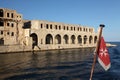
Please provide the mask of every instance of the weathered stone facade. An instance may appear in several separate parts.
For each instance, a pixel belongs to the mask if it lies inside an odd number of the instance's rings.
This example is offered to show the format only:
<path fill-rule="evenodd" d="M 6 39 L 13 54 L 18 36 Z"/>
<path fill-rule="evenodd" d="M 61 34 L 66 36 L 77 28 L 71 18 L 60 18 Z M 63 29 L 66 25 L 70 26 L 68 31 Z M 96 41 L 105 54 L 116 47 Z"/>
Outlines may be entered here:
<path fill-rule="evenodd" d="M 1 8 L 0 11 L 0 44 L 7 45 L 11 45 L 20 43 L 19 42 L 19 36 L 23 35 L 22 33 L 22 29 L 23 30 L 21 26 L 23 26 L 22 19 L 22 15 L 17 13 L 15 10 L 10 10 L 5 8 Z"/>
<path fill-rule="evenodd" d="M 58 49 L 75 48 L 93 47 L 96 45 L 98 35 L 99 34 L 95 33 L 94 28 L 90 27 L 82 26 L 81 25 L 69 24 L 54 22 L 39 20 L 24 20 L 22 19 L 22 15 L 17 13 L 15 10 L 11 10 L 2 8 L 0 10 L 0 44 L 7 45 L 15 45 L 13 44 L 21 45 L 30 49 L 30 50 L 34 48 L 34 50 L 41 50 Z"/>
<path fill-rule="evenodd" d="M 39 49 L 58 49 L 73 48 L 90 47 L 94 47 L 96 45 L 97 37 L 97 33 L 94 32 L 94 28 L 86 27 L 84 27 L 80 25 L 67 24 L 54 22 L 45 21 L 37 20 L 33 20 L 28 22 L 28 25 L 30 25 L 30 27 L 28 27 L 26 31 L 25 31 L 27 35 L 25 36 L 32 37 L 33 43 L 34 41 L 36 46 L 37 44 L 38 48 Z M 36 48 L 37 50 L 37 47 Z"/>

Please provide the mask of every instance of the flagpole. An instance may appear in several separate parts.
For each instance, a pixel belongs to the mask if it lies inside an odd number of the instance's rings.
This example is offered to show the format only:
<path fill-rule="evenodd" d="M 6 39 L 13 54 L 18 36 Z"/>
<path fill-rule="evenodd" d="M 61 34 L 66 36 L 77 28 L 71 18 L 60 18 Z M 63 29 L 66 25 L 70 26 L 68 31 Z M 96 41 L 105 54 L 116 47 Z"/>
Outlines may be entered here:
<path fill-rule="evenodd" d="M 102 33 L 102 31 L 105 26 L 104 24 L 100 24 L 100 29 L 98 39 L 95 51 L 94 58 L 91 71 L 90 78 L 90 80 L 92 80 L 93 72 L 94 72 L 94 68 L 96 63 L 97 55 L 99 49 L 100 41 Z"/>

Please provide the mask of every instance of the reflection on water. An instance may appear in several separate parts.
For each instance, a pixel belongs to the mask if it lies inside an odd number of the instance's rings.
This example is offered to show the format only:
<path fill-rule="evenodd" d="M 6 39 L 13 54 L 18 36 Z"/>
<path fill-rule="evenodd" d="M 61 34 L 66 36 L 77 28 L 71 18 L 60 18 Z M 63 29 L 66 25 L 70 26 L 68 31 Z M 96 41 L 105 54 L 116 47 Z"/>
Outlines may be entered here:
<path fill-rule="evenodd" d="M 16 80 L 17 79 L 41 79 L 45 80 L 49 79 L 56 80 L 67 78 L 72 79 L 71 75 L 78 76 L 76 75 L 80 74 L 81 70 L 83 71 L 83 68 L 88 66 L 90 66 L 85 64 L 87 63 L 83 63 L 83 61 L 87 61 L 89 59 L 90 53 L 94 50 L 92 49 L 74 49 L 72 50 L 59 50 L 51 51 L 35 52 L 35 54 L 29 53 L 25 53 L 7 54 L 1 54 L 0 57 L 0 72 L 1 78 L 8 79 Z M 78 78 L 80 77 L 79 75 Z"/>
<path fill-rule="evenodd" d="M 36 52 L 33 54 L 30 52 L 24 53 L 6 54 L 0 54 L 0 79 L 9 80 L 89 80 L 90 72 L 92 64 L 93 56 L 93 54 L 92 54 L 94 50 L 93 48 L 88 48 L 84 49 L 78 49 L 62 50 L 48 51 Z M 112 78 L 107 77 L 104 79 L 103 78 L 103 76 L 108 76 L 112 75 L 107 72 L 105 73 L 99 64 L 97 63 L 96 65 L 94 74 L 93 79 L 96 80 L 110 80 Z"/>

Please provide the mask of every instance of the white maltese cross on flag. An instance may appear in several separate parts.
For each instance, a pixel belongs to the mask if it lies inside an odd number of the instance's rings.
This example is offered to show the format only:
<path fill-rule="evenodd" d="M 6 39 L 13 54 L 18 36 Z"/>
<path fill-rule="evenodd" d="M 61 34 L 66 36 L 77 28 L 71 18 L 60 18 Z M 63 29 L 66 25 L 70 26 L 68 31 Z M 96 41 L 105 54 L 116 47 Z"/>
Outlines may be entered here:
<path fill-rule="evenodd" d="M 104 39 L 105 38 L 101 37 L 99 48 L 98 53 L 98 61 L 105 70 L 107 71 L 110 67 L 111 66 L 110 59 L 106 45 L 105 41 L 104 43 Z"/>

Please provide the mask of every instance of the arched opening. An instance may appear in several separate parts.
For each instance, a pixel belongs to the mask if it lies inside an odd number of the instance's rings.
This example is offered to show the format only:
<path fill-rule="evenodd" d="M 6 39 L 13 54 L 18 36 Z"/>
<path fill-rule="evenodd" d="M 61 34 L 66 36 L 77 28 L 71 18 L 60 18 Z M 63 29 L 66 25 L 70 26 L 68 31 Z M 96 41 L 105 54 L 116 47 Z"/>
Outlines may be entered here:
<path fill-rule="evenodd" d="M 0 9 L 0 17 L 3 17 L 4 16 L 3 9 Z"/>
<path fill-rule="evenodd" d="M 75 35 L 72 35 L 71 38 L 71 43 L 74 44 L 75 44 Z"/>
<path fill-rule="evenodd" d="M 55 44 L 61 44 L 61 36 L 59 34 L 55 36 Z"/>
<path fill-rule="evenodd" d="M 34 33 L 33 33 L 29 36 L 32 37 L 32 46 L 34 50 L 34 47 L 38 45 L 38 38 L 36 34 Z"/>
<path fill-rule="evenodd" d="M 85 34 L 84 39 L 84 44 L 88 43 L 87 42 L 87 36 Z"/>
<path fill-rule="evenodd" d="M 94 42 L 96 45 L 97 41 L 97 36 L 95 36 L 94 38 Z"/>
<path fill-rule="evenodd" d="M 91 35 L 89 38 L 89 44 L 92 44 L 93 37 Z"/>
<path fill-rule="evenodd" d="M 53 44 L 53 38 L 51 34 L 47 34 L 46 37 L 46 44 Z"/>
<path fill-rule="evenodd" d="M 78 44 L 82 44 L 82 38 L 80 34 L 78 37 Z"/>
<path fill-rule="evenodd" d="M 4 39 L 2 37 L 0 40 L 0 45 L 4 45 Z"/>
<path fill-rule="evenodd" d="M 64 39 L 65 44 L 68 44 L 68 35 L 64 35 L 63 39 Z"/>

